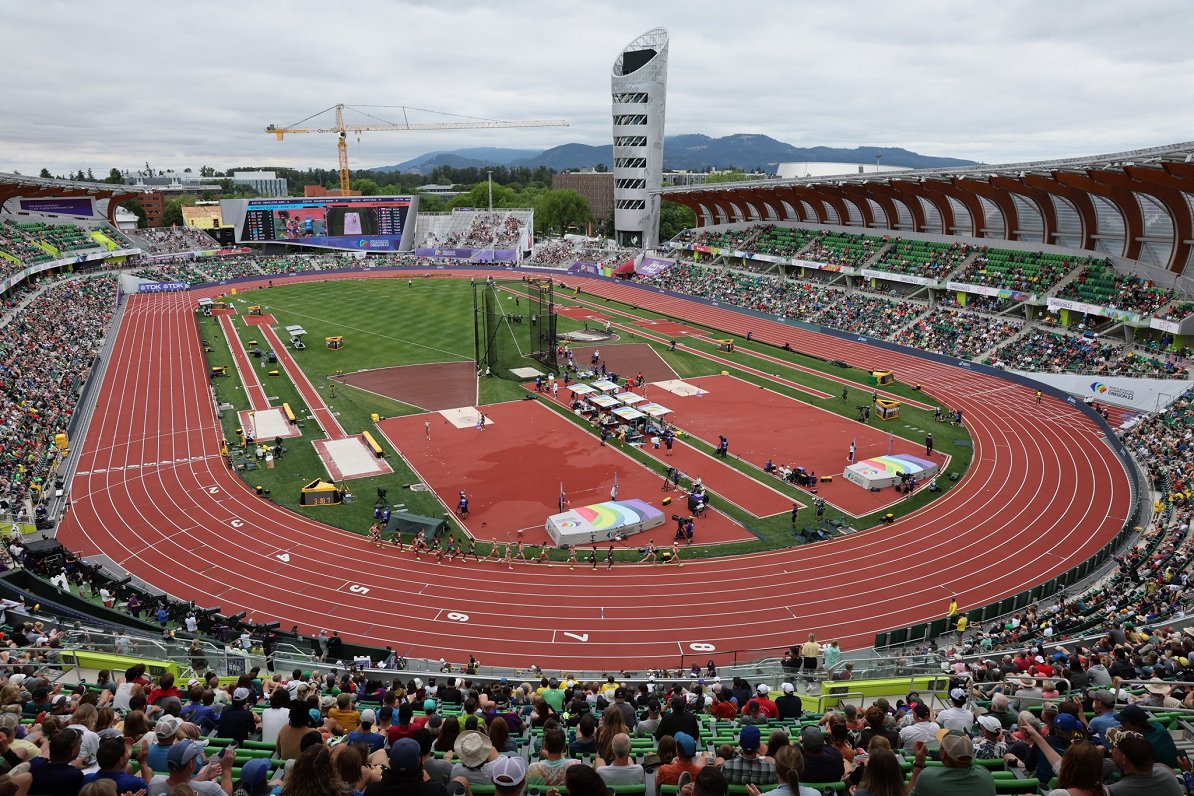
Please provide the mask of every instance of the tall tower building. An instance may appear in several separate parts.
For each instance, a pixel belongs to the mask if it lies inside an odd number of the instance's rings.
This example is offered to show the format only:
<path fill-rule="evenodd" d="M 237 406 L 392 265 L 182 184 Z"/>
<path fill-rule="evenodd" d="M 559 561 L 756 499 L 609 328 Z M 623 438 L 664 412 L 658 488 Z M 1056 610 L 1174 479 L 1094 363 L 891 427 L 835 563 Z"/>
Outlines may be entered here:
<path fill-rule="evenodd" d="M 624 48 L 613 64 L 611 82 L 613 131 L 614 221 L 615 239 L 622 245 L 653 249 L 657 244 L 660 198 L 648 192 L 660 188 L 662 175 L 669 33 L 663 28 L 655 28 L 641 35 Z"/>

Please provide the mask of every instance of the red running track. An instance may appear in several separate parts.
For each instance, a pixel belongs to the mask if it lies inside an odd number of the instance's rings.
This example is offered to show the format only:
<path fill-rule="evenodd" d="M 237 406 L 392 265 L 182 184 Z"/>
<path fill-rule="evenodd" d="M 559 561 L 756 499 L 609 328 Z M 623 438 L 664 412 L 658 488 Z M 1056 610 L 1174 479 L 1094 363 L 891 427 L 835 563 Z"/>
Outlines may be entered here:
<path fill-rule="evenodd" d="M 611 573 L 546 569 L 508 571 L 489 564 L 449 567 L 370 548 L 364 538 L 333 529 L 258 498 L 219 458 L 219 436 L 193 313 L 194 301 L 212 291 L 130 297 L 71 488 L 72 510 L 61 526 L 59 540 L 83 556 L 106 553 L 130 572 L 175 596 L 300 626 L 306 634 L 329 625 L 351 639 L 392 645 L 406 655 L 463 661 L 472 652 L 487 664 L 581 668 L 671 665 L 694 644 L 724 661 L 732 650 L 776 650 L 816 632 L 851 647 L 870 646 L 875 632 L 940 616 L 952 593 L 964 609 L 1022 591 L 1090 557 L 1121 528 L 1130 509 L 1130 492 L 1124 469 L 1088 418 L 1053 398 L 1036 407 L 1030 390 L 966 370 L 767 322 L 751 321 L 755 336 L 862 366 L 885 366 L 923 385 L 927 393 L 964 412 L 975 446 L 974 464 L 954 490 L 898 523 L 815 545 L 688 564 L 683 570 L 622 564 Z M 583 290 L 731 329 L 742 325 L 737 314 L 637 288 L 570 276 Z M 327 273 L 275 278 L 275 283 L 327 280 Z M 393 278 L 397 272 L 374 272 L 351 277 Z M 484 277 L 485 271 L 461 270 L 461 277 Z"/>

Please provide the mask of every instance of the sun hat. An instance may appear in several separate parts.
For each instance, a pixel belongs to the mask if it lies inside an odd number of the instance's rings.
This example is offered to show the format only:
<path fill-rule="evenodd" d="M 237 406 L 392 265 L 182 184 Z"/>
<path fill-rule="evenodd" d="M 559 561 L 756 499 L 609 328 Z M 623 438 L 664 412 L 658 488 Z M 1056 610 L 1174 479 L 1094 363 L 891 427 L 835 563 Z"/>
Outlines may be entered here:
<path fill-rule="evenodd" d="M 460 733 L 455 742 L 453 751 L 463 765 L 469 768 L 476 768 L 482 765 L 488 758 L 494 747 L 488 736 L 478 731 L 472 730 L 467 730 Z"/>

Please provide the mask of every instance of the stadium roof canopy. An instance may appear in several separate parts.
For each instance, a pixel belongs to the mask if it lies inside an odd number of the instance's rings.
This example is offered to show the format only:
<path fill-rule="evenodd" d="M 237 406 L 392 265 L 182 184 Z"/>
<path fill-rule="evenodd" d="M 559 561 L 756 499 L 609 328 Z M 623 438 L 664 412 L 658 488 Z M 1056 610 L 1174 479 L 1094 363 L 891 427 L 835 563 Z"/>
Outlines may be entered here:
<path fill-rule="evenodd" d="M 1092 250 L 1140 261 L 1181 275 L 1194 259 L 1194 142 L 1103 155 L 999 165 L 858 174 L 661 188 L 662 198 L 688 205 L 696 213 L 698 226 L 756 221 L 769 222 L 791 221 L 983 238 L 1030 241 Z"/>
<path fill-rule="evenodd" d="M 56 179 L 47 179 L 7 173 L 0 173 L 0 208 L 12 198 L 90 197 L 98 201 L 107 201 L 107 215 L 109 222 L 115 224 L 115 212 L 118 205 L 122 202 L 153 190 L 153 187 L 138 187 L 99 182 L 80 182 Z"/>

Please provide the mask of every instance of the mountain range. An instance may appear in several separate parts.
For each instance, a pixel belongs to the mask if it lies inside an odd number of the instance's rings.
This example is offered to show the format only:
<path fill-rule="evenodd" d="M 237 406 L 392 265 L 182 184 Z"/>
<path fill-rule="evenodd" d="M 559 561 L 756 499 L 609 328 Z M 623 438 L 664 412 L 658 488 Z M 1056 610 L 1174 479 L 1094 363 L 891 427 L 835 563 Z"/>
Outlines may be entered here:
<path fill-rule="evenodd" d="M 840 148 L 820 146 L 798 147 L 761 134 L 737 134 L 716 138 L 699 134 L 666 136 L 664 148 L 664 169 L 669 170 L 703 171 L 707 169 L 726 169 L 761 170 L 773 174 L 778 163 L 815 161 L 870 164 L 879 154 L 881 165 L 914 168 L 929 168 L 976 165 L 975 161 L 953 158 L 924 155 L 896 147 L 868 147 Z M 439 165 L 460 168 L 494 166 L 545 167 L 555 170 L 586 169 L 601 165 L 612 168 L 612 145 L 592 145 L 569 143 L 542 151 L 488 147 L 471 148 L 427 153 L 398 164 L 378 167 L 377 171 L 396 171 L 429 174 Z"/>

